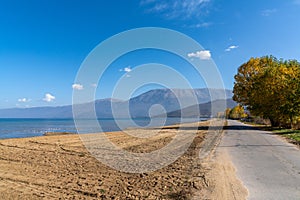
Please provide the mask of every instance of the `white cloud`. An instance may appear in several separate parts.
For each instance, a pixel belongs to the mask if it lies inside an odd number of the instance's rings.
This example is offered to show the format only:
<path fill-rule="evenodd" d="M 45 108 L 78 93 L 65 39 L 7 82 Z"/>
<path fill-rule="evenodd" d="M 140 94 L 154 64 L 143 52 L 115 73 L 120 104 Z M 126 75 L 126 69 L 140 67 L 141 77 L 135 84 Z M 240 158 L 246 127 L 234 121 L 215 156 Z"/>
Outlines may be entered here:
<path fill-rule="evenodd" d="M 231 51 L 231 50 L 239 48 L 239 46 L 233 45 L 230 46 L 226 49 L 224 50 L 227 52 Z"/>
<path fill-rule="evenodd" d="M 127 67 L 126 68 L 125 66 L 124 71 L 128 73 L 132 71 L 133 70 L 129 67 L 131 66 Z"/>
<path fill-rule="evenodd" d="M 79 84 L 76 84 L 76 83 L 72 85 L 72 88 L 75 90 L 83 90 L 83 88 L 84 90 L 83 85 Z"/>
<path fill-rule="evenodd" d="M 126 77 L 128 78 L 131 77 L 130 72 L 132 71 L 131 66 L 127 66 L 129 67 L 126 67 L 118 70 L 121 72 L 125 72 L 126 73 L 125 76 Z"/>
<path fill-rule="evenodd" d="M 146 8 L 148 12 L 153 12 L 158 13 L 165 17 L 169 19 L 176 18 L 185 19 L 197 17 L 206 12 L 204 9 L 211 0 L 142 0 L 141 2 L 140 0 L 140 5 Z"/>
<path fill-rule="evenodd" d="M 187 57 L 188 56 L 190 58 L 199 58 L 201 60 L 209 60 L 211 58 L 211 54 L 209 50 L 204 50 L 195 52 L 188 53 Z"/>
<path fill-rule="evenodd" d="M 132 70 L 130 66 L 126 67 L 122 69 L 119 69 L 120 72 L 124 72 L 123 71 L 127 73 L 131 72 Z"/>
<path fill-rule="evenodd" d="M 210 22 L 202 22 L 204 23 L 200 23 L 190 26 L 193 28 L 206 28 L 212 25 L 212 23 Z"/>
<path fill-rule="evenodd" d="M 23 102 L 21 103 L 29 102 L 32 100 L 30 99 L 25 98 L 21 98 L 17 100 L 19 101 L 17 102 Z"/>
<path fill-rule="evenodd" d="M 154 3 L 156 0 L 141 0 L 140 3 L 142 5 Z"/>
<path fill-rule="evenodd" d="M 152 9 L 153 11 L 160 12 L 165 10 L 168 9 L 168 5 L 164 3 L 158 3 L 160 4 L 156 4 Z"/>
<path fill-rule="evenodd" d="M 55 96 L 51 95 L 50 93 L 46 93 L 44 99 L 43 97 L 43 101 L 50 102 L 51 102 L 55 100 Z"/>
<path fill-rule="evenodd" d="M 94 84 L 91 84 L 91 87 L 97 88 L 98 85 L 96 83 L 92 83 Z"/>
<path fill-rule="evenodd" d="M 277 9 L 265 9 L 267 10 L 263 10 L 261 13 L 261 15 L 267 17 L 277 12 Z"/>

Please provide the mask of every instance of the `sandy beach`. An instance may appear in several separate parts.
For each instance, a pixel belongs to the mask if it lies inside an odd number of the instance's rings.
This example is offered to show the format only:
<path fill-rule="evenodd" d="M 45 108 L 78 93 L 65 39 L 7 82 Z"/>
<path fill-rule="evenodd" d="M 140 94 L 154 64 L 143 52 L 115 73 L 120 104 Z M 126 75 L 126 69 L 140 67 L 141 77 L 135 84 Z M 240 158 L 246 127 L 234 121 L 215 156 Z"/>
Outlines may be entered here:
<path fill-rule="evenodd" d="M 229 162 L 224 162 L 225 156 L 221 162 L 212 154 L 204 159 L 200 159 L 199 154 L 205 146 L 205 142 L 210 141 L 210 135 L 206 134 L 209 121 L 196 123 L 186 124 L 187 127 L 199 127 L 196 136 L 187 151 L 173 163 L 156 171 L 147 173 L 126 173 L 110 168 L 93 157 L 86 149 L 78 135 L 64 135 L 0 140 L 0 199 L 217 199 L 212 196 L 220 197 L 225 192 L 229 200 L 231 196 L 223 182 L 230 181 L 235 183 L 237 190 L 242 192 L 242 187 L 236 179 L 234 171 Z M 170 142 L 176 133 L 178 126 L 174 125 L 161 129 L 159 133 L 150 138 L 136 138 L 122 132 L 105 133 L 111 141 L 125 150 L 136 153 L 150 152 L 161 148 Z M 225 177 L 220 181 L 217 177 L 227 169 L 226 176 L 231 177 L 228 181 Z M 147 130 L 134 129 L 129 131 L 148 134 L 151 129 Z M 240 199 L 246 198 L 244 193 L 238 192 L 235 196 L 239 195 Z M 228 167 L 222 167 L 223 163 Z"/>

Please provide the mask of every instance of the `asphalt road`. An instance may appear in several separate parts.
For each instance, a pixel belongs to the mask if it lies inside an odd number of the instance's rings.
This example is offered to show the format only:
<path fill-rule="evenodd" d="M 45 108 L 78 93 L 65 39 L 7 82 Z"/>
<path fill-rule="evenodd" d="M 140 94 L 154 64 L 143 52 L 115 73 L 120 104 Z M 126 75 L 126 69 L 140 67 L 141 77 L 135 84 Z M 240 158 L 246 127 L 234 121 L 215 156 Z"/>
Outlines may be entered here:
<path fill-rule="evenodd" d="M 217 148 L 217 151 L 224 151 L 228 153 L 237 171 L 237 176 L 243 183 L 248 190 L 249 194 L 248 199 L 273 199 L 281 199 L 286 200 L 295 199 L 300 200 L 300 150 L 294 145 L 288 143 L 278 136 L 270 134 L 269 132 L 258 130 L 248 125 L 235 121 L 229 120 L 228 124 L 221 142 Z"/>

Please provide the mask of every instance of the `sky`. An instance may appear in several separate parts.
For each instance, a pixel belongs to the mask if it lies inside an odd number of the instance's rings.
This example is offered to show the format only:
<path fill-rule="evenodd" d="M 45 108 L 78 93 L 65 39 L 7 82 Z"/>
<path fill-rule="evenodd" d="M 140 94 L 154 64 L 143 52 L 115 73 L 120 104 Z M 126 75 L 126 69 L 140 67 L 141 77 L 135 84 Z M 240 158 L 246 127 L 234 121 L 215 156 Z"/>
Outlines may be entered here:
<path fill-rule="evenodd" d="M 83 91 L 89 88 L 96 88 L 95 98 L 107 98 L 114 97 L 125 98 L 126 95 L 113 95 L 114 88 L 121 78 L 136 79 L 133 72 L 142 64 L 153 63 L 159 63 L 169 66 L 188 80 L 192 88 L 208 87 L 204 80 L 198 75 L 190 64 L 172 53 L 153 49 L 138 50 L 121 56 L 112 62 L 99 81 L 86 86 L 76 81 L 76 77 L 83 62 L 92 50 L 102 42 L 119 33 L 133 29 L 147 27 L 158 27 L 170 29 L 184 34 L 196 41 L 204 48 L 200 51 L 186 52 L 188 59 L 209 59 L 215 63 L 220 73 L 225 88 L 232 89 L 234 84 L 234 76 L 237 72 L 238 67 L 252 57 L 272 55 L 278 58 L 300 60 L 300 0 L 253 0 L 249 1 L 217 0 L 116 0 L 29 0 L 25 1 L 8 0 L 0 2 L 0 108 L 48 106 L 57 106 L 71 104 L 73 91 Z M 135 88 L 130 95 L 135 95 L 150 89 L 164 87 L 154 82 L 139 88 Z M 165 79 L 172 79 L 171 75 L 165 74 Z"/>

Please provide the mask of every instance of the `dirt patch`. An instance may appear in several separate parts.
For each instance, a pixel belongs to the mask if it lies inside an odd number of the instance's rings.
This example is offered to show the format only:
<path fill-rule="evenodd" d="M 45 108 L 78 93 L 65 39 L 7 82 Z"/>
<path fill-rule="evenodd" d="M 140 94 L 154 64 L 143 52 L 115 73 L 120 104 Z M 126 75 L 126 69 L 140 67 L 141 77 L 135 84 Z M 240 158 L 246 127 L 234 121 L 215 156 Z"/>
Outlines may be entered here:
<path fill-rule="evenodd" d="M 0 141 L 0 199 L 109 199 L 191 199 L 195 190 L 201 190 L 205 187 L 204 172 L 201 168 L 198 156 L 206 130 L 198 130 L 196 137 L 186 153 L 172 164 L 154 172 L 149 173 L 137 174 L 123 173 L 115 170 L 103 164 L 94 158 L 84 147 L 78 135 L 68 135 L 52 136 L 18 139 L 9 139 Z M 158 134 L 148 139 L 131 137 L 121 132 L 107 133 L 109 138 L 116 144 L 125 149 L 136 153 L 141 152 L 149 152 L 160 148 L 169 143 L 172 138 L 176 133 L 176 128 L 164 129 Z M 130 130 L 142 133 L 148 134 L 150 130 Z M 191 126 L 198 126 L 202 124 L 195 123 Z M 203 126 L 208 122 L 202 122 Z"/>
<path fill-rule="evenodd" d="M 47 136 L 51 136 L 66 135 L 73 134 L 75 133 L 63 132 L 46 132 L 42 135 Z"/>
<path fill-rule="evenodd" d="M 222 155 L 212 159 L 210 157 L 205 159 L 200 155 L 203 150 L 207 153 L 216 145 L 212 143 L 216 134 L 207 134 L 207 130 L 199 128 L 195 138 L 185 154 L 168 166 L 154 172 L 138 174 L 124 173 L 113 169 L 96 160 L 85 148 L 78 135 L 68 135 L 52 136 L 18 139 L 0 140 L 0 199 L 198 199 L 235 199 L 244 199 L 244 191 L 240 189 L 240 184 L 235 178 L 235 170 L 227 159 Z M 122 132 L 105 133 L 109 139 L 121 148 L 134 153 L 150 152 L 161 148 L 170 142 L 176 133 L 178 126 L 171 126 L 161 130 L 151 138 L 136 138 Z M 186 124 L 186 131 L 193 127 L 207 127 L 209 122 Z M 155 130 L 129 130 L 133 134 L 149 135 Z"/>
<path fill-rule="evenodd" d="M 213 154 L 211 158 L 207 159 L 207 161 L 202 163 L 202 167 L 206 169 L 206 176 L 209 181 L 208 186 L 205 190 L 202 191 L 202 199 L 209 199 L 220 200 L 218 199 L 227 200 L 240 200 L 247 199 L 248 191 L 242 183 L 236 176 L 236 170 L 233 165 L 229 156 L 226 152 L 222 152 L 218 151 Z"/>

